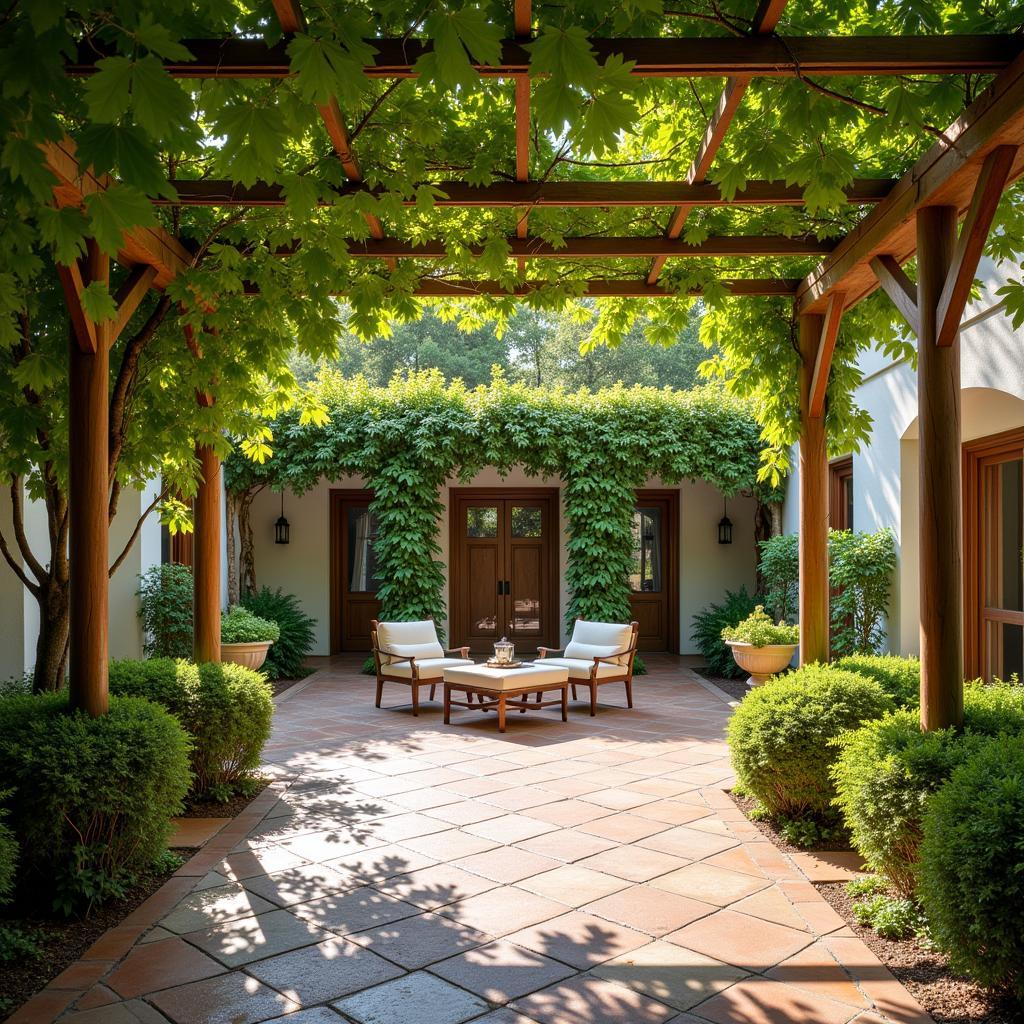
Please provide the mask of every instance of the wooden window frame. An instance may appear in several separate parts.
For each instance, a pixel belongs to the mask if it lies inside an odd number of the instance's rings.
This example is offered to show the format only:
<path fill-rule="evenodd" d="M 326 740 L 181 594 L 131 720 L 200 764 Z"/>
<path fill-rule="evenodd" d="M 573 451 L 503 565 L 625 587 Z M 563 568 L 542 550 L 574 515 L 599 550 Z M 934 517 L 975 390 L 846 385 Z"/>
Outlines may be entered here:
<path fill-rule="evenodd" d="M 986 618 L 982 613 L 984 588 L 984 568 L 981 550 L 982 534 L 981 511 L 981 494 L 982 472 L 990 460 L 1002 461 L 998 457 L 1024 451 L 1024 427 L 1011 430 L 973 440 L 962 445 L 964 642 L 964 674 L 966 678 L 978 678 L 984 673 L 984 633 Z M 1004 620 L 1024 624 L 1024 613 L 1006 613 L 1013 617 Z"/>
<path fill-rule="evenodd" d="M 846 522 L 846 505 L 843 492 L 845 480 L 853 480 L 853 455 L 847 455 L 829 461 L 829 522 L 830 528 L 838 530 L 853 530 L 853 522 Z M 841 513 L 841 519 L 837 518 Z"/>

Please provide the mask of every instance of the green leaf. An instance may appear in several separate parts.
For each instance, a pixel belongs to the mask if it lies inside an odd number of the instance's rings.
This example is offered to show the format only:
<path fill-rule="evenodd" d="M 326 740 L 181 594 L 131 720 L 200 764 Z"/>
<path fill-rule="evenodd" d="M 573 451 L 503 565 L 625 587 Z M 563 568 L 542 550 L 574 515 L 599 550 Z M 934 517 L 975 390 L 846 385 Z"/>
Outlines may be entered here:
<path fill-rule="evenodd" d="M 52 189 L 56 182 L 56 178 L 46 166 L 43 153 L 32 141 L 17 135 L 9 135 L 3 148 L 0 164 L 11 173 L 12 178 L 21 180 L 31 192 L 34 197 L 45 204 L 52 200 Z"/>
<path fill-rule="evenodd" d="M 172 198 L 177 194 L 169 183 L 154 146 L 140 129 L 130 124 L 89 124 L 78 135 L 78 157 L 83 165 L 90 166 L 99 173 L 111 173 L 120 180 L 150 195 Z"/>
<path fill-rule="evenodd" d="M 157 223 L 154 207 L 143 194 L 133 187 L 125 185 L 114 185 L 105 190 L 86 196 L 85 203 L 90 225 L 90 232 L 104 252 L 113 255 L 121 248 L 123 232 L 137 226 L 151 226 Z"/>
<path fill-rule="evenodd" d="M 292 71 L 296 74 L 299 93 L 304 99 L 321 105 L 335 96 L 347 104 L 359 102 L 365 87 L 362 65 L 337 43 L 325 38 L 315 38 L 300 32 L 294 38 L 288 48 Z"/>
<path fill-rule="evenodd" d="M 18 387 L 27 387 L 38 394 L 44 391 L 63 376 L 65 369 L 62 361 L 47 353 L 35 351 L 20 360 L 10 373 Z"/>
<path fill-rule="evenodd" d="M 549 24 L 535 41 L 526 45 L 531 54 L 530 71 L 531 76 L 549 75 L 562 82 L 590 89 L 596 84 L 599 67 L 594 50 L 584 29 L 578 26 L 562 29 Z"/>
<path fill-rule="evenodd" d="M 131 101 L 131 89 L 134 65 L 130 58 L 123 56 L 105 57 L 96 62 L 96 72 L 86 79 L 84 90 L 87 106 L 91 120 L 102 122 L 115 122 L 128 111 Z"/>
<path fill-rule="evenodd" d="M 151 14 L 145 13 L 140 19 L 134 31 L 134 35 L 141 45 L 163 59 L 175 61 L 189 61 L 195 59 L 193 54 L 173 36 L 166 25 L 154 22 Z"/>
<path fill-rule="evenodd" d="M 40 234 L 44 241 L 53 247 L 54 254 L 58 262 L 69 265 L 85 253 L 85 240 L 87 228 L 86 218 L 78 207 L 65 207 L 61 208 L 41 207 L 38 213 L 38 219 Z"/>
<path fill-rule="evenodd" d="M 82 290 L 81 299 L 83 309 L 88 317 L 97 324 L 113 320 L 117 317 L 117 306 L 113 297 L 104 283 L 100 281 L 93 281 Z"/>
<path fill-rule="evenodd" d="M 277 163 L 284 150 L 288 137 L 283 116 L 277 106 L 255 106 L 238 102 L 225 107 L 221 112 L 217 124 L 218 133 L 227 136 L 218 156 L 218 163 L 222 173 L 251 186 L 258 179 L 274 180 Z"/>
<path fill-rule="evenodd" d="M 189 122 L 192 114 L 192 104 L 188 95 L 177 81 L 171 77 L 157 57 L 150 55 L 135 62 L 131 81 L 132 99 L 132 110 L 136 121 L 156 139 L 172 138 L 182 133 L 182 126 Z"/>

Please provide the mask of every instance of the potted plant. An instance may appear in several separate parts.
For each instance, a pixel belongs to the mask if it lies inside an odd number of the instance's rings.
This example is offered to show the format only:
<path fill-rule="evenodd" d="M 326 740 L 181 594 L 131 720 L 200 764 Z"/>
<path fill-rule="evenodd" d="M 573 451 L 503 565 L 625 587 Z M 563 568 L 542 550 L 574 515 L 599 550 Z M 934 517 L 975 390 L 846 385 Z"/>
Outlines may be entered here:
<path fill-rule="evenodd" d="M 252 669 L 258 669 L 264 664 L 270 646 L 280 638 L 279 626 L 275 622 L 259 617 L 242 606 L 234 606 L 221 619 L 221 661 L 239 664 Z"/>
<path fill-rule="evenodd" d="M 748 686 L 761 686 L 769 677 L 783 671 L 790 663 L 799 641 L 799 629 L 797 625 L 789 625 L 782 621 L 774 623 L 761 604 L 748 617 L 733 627 L 722 629 L 722 638 L 731 649 L 734 659 L 739 667 L 749 673 Z"/>

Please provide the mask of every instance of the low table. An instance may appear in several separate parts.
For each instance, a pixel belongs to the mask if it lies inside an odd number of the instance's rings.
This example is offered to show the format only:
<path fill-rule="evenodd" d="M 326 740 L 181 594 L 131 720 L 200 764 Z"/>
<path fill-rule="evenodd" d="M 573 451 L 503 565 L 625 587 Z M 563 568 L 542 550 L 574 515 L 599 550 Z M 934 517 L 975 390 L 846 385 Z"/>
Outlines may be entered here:
<path fill-rule="evenodd" d="M 444 722 L 449 725 L 452 706 L 481 710 L 497 709 L 499 730 L 503 734 L 506 729 L 506 709 L 513 708 L 522 712 L 560 705 L 563 722 L 567 721 L 568 689 L 568 672 L 565 668 L 549 667 L 532 664 L 517 668 L 496 668 L 483 665 L 460 666 L 444 669 Z M 559 689 L 562 693 L 558 699 L 542 700 L 541 694 Z M 466 701 L 452 700 L 452 690 L 466 693 Z M 531 694 L 537 694 L 537 699 L 531 704 L 528 699 Z"/>

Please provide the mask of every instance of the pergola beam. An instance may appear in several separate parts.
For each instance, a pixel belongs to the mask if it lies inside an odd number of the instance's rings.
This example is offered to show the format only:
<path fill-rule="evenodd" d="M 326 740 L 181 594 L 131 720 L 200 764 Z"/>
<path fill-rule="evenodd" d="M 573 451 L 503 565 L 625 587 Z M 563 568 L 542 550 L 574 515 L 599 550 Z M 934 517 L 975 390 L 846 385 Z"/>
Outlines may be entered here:
<path fill-rule="evenodd" d="M 811 382 L 808 409 L 809 416 L 817 418 L 824 416 L 828 380 L 845 304 L 845 296 L 840 292 L 834 292 L 830 297 L 817 348 Z"/>
<path fill-rule="evenodd" d="M 920 325 L 917 301 L 917 286 L 906 274 L 894 257 L 886 254 L 870 259 L 870 266 L 878 281 L 916 337 L 920 332 Z"/>
<path fill-rule="evenodd" d="M 460 180 L 427 182 L 435 192 L 434 205 L 440 208 L 592 207 L 681 206 L 799 206 L 804 204 L 803 188 L 780 181 L 751 180 L 730 199 L 724 198 L 718 185 L 708 182 L 666 181 L 519 181 L 503 181 L 477 186 Z M 249 186 L 223 179 L 175 180 L 170 183 L 177 192 L 177 198 L 153 197 L 155 206 L 284 206 L 286 201 L 282 185 L 259 183 Z M 867 205 L 879 202 L 887 196 L 895 184 L 895 180 L 858 178 L 844 189 L 849 204 Z M 318 204 L 328 207 L 340 199 L 359 194 L 376 196 L 388 195 L 386 188 L 351 182 L 335 187 Z M 401 199 L 404 207 L 416 206 L 416 198 L 412 194 Z"/>
<path fill-rule="evenodd" d="M 763 77 L 964 74 L 995 73 L 1005 68 L 1024 51 L 1024 41 L 1018 35 L 1003 35 L 764 37 L 718 37 L 596 38 L 589 40 L 600 64 L 615 54 L 635 63 L 631 72 L 638 77 L 697 77 L 746 76 Z M 166 60 L 163 65 L 172 76 L 180 78 L 286 78 L 292 74 L 286 39 L 270 45 L 257 38 L 182 39 L 194 60 Z M 416 78 L 415 61 L 433 49 L 429 39 L 377 38 L 366 40 L 376 51 L 373 63 L 363 68 L 368 78 Z M 512 77 L 529 73 L 530 54 L 518 41 L 504 41 L 499 64 L 474 66 L 483 76 Z M 95 73 L 97 60 L 109 55 L 92 40 L 82 45 L 75 59 L 65 65 L 66 74 L 79 77 Z"/>

